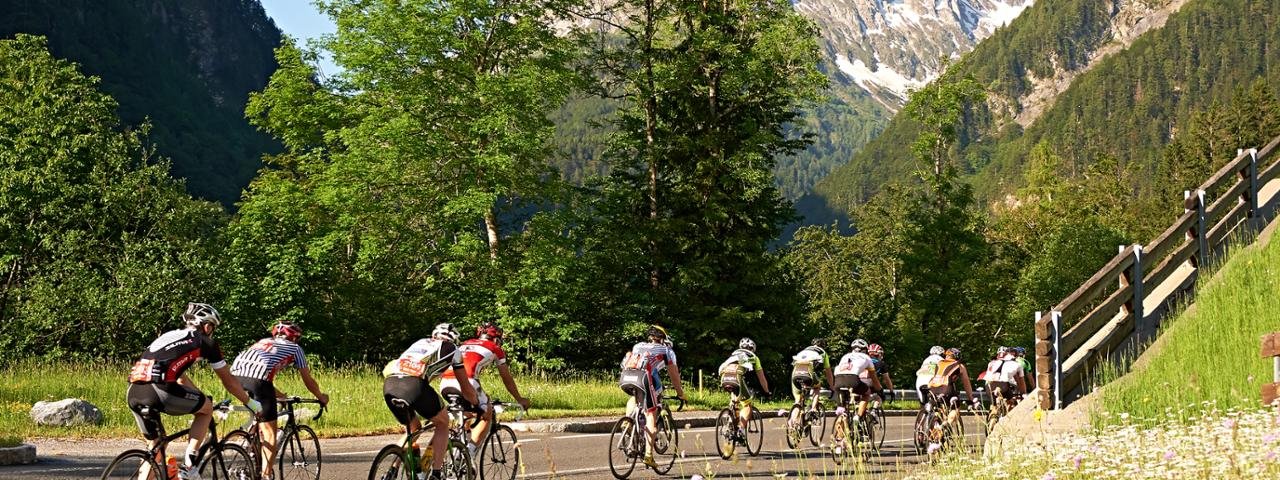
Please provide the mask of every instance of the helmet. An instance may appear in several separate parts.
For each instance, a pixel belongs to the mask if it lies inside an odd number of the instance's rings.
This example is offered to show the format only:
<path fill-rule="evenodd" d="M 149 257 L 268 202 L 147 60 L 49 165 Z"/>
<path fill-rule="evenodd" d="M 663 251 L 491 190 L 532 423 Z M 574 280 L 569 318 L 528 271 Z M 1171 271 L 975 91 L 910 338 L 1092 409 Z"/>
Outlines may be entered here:
<path fill-rule="evenodd" d="M 275 337 L 284 337 L 291 341 L 296 341 L 302 334 L 301 328 L 291 323 L 283 322 L 279 322 L 273 326 L 270 330 L 271 335 Z"/>
<path fill-rule="evenodd" d="M 492 340 L 502 339 L 503 335 L 503 329 L 495 323 L 497 322 L 487 321 L 477 327 L 476 334 L 479 337 L 486 337 Z"/>
<path fill-rule="evenodd" d="M 457 343 L 460 335 L 451 323 L 441 323 L 435 327 L 432 333 L 432 337 L 437 339 L 448 340 L 453 343 Z"/>
<path fill-rule="evenodd" d="M 934 345 L 929 351 L 929 354 L 932 355 L 939 355 L 939 356 L 944 354 L 944 347 Z"/>
<path fill-rule="evenodd" d="M 996 352 L 997 356 L 1002 356 L 1009 352 L 1009 348 L 1004 346 L 999 346 L 1001 347 L 998 347 Z"/>
<path fill-rule="evenodd" d="M 1013 347 L 1012 349 L 1016 355 L 1021 356 L 1025 355 L 1025 349 L 1026 348 L 1018 346 L 1020 347 Z"/>
<path fill-rule="evenodd" d="M 754 341 L 749 338 L 745 337 L 740 340 L 739 344 L 739 348 L 749 350 L 753 352 L 756 350 L 756 345 Z"/>
<path fill-rule="evenodd" d="M 221 321 L 220 316 L 216 309 L 210 305 L 203 303 L 193 303 L 188 303 L 185 311 L 182 315 L 182 318 L 187 325 L 196 327 L 207 324 L 210 324 L 216 327 L 220 325 Z"/>
<path fill-rule="evenodd" d="M 878 344 L 870 344 L 868 348 L 868 352 L 870 356 L 875 357 L 879 357 L 883 356 L 883 348 Z"/>
<path fill-rule="evenodd" d="M 668 333 L 664 328 L 657 325 L 651 325 L 646 333 L 648 337 L 656 338 L 660 340 L 668 337 Z"/>
<path fill-rule="evenodd" d="M 673 342 L 670 337 L 669 337 L 662 339 L 661 343 L 665 346 L 669 348 L 673 348 Z"/>
<path fill-rule="evenodd" d="M 851 344 L 851 348 L 855 351 L 865 352 L 868 348 L 868 344 L 865 340 L 861 339 L 855 339 Z"/>
<path fill-rule="evenodd" d="M 811 341 L 811 345 L 817 347 L 821 349 L 825 349 L 827 343 L 825 338 L 815 338 Z"/>
<path fill-rule="evenodd" d="M 944 354 L 947 358 L 951 358 L 957 360 L 961 360 L 961 353 L 960 349 L 952 347 L 946 350 Z"/>

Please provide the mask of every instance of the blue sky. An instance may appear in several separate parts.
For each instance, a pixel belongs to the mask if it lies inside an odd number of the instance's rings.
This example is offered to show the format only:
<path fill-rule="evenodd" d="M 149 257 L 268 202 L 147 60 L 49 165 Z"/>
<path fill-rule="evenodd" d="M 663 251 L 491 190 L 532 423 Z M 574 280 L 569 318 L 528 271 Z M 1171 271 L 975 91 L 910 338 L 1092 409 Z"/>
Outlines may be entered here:
<path fill-rule="evenodd" d="M 316 38 L 325 33 L 332 33 L 337 29 L 329 18 L 319 12 L 310 0 L 260 0 L 267 13 L 284 33 L 298 39 L 304 44 L 306 39 Z M 326 74 L 334 74 L 339 70 L 328 58 L 322 59 L 320 67 L 322 72 Z"/>

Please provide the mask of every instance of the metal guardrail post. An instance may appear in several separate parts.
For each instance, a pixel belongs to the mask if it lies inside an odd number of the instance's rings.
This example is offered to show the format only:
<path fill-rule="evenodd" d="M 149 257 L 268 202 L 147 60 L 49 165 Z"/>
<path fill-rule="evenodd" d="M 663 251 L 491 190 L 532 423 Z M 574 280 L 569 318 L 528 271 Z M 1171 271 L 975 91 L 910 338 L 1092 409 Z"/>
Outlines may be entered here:
<path fill-rule="evenodd" d="M 1053 330 L 1052 332 L 1053 344 L 1053 364 L 1054 384 L 1053 388 L 1054 406 L 1055 411 L 1062 408 L 1062 394 L 1063 374 L 1061 349 L 1061 312 L 1057 311 L 1050 311 Z"/>
<path fill-rule="evenodd" d="M 1258 199 L 1259 191 L 1258 180 L 1257 157 L 1258 152 L 1256 148 L 1251 148 L 1246 151 L 1250 154 L 1250 162 L 1247 171 L 1249 187 L 1247 193 L 1248 197 L 1245 200 L 1249 203 L 1248 212 L 1248 218 L 1255 218 L 1259 216 L 1258 207 Z M 1245 151 L 1241 149 L 1241 154 Z"/>
<path fill-rule="evenodd" d="M 1198 269 L 1205 267 L 1208 259 L 1208 253 L 1206 247 L 1206 234 L 1205 191 L 1201 189 L 1193 191 L 1188 190 L 1184 192 L 1184 205 L 1185 211 L 1190 211 L 1193 207 L 1196 212 L 1196 221 L 1194 229 L 1188 231 L 1188 238 L 1196 242 L 1197 250 L 1197 254 L 1192 258 L 1194 267 Z"/>

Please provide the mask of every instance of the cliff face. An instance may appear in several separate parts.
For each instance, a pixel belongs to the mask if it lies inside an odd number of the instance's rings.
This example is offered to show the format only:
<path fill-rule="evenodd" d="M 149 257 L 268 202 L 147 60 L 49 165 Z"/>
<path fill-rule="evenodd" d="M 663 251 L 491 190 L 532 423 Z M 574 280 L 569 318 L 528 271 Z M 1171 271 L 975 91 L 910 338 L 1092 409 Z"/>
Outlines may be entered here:
<path fill-rule="evenodd" d="M 268 17 L 257 0 L 54 0 L 48 1 L 0 0 L 0 38 L 25 33 L 47 36 L 53 54 L 79 63 L 84 72 L 102 78 L 102 89 L 120 101 L 119 115 L 131 125 L 149 119 L 153 126 L 152 138 L 162 155 L 171 158 L 173 175 L 186 178 L 189 192 L 231 206 L 259 168 L 261 155 L 279 150 L 275 141 L 252 128 L 242 116 L 249 92 L 262 89 L 276 67 L 273 50 L 281 41 L 281 32 Z"/>

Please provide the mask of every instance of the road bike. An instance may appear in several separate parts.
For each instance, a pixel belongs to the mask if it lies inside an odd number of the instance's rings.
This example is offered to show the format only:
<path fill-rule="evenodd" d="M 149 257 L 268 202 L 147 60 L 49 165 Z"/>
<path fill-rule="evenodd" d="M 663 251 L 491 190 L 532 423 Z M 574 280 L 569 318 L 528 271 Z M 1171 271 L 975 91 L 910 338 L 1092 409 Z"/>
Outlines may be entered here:
<path fill-rule="evenodd" d="M 963 418 L 958 414 L 955 422 L 951 423 L 946 421 L 952 410 L 958 406 L 953 407 L 943 398 L 930 391 L 928 395 L 928 401 L 923 403 L 916 417 L 913 436 L 918 454 L 931 453 L 949 445 L 958 439 L 963 443 L 965 434 Z"/>
<path fill-rule="evenodd" d="M 640 396 L 647 394 L 642 391 L 636 391 L 636 408 L 629 409 L 628 413 L 617 420 L 610 434 L 609 451 L 609 466 L 614 477 L 620 480 L 628 478 L 634 470 L 637 462 L 645 457 L 649 442 L 646 430 L 646 417 Z M 672 469 L 679 451 L 679 432 L 667 401 L 675 401 L 679 404 L 677 411 L 682 411 L 686 403 L 681 398 L 668 396 L 662 398 L 661 405 L 656 413 L 656 430 L 652 442 L 653 464 L 645 465 L 659 475 L 664 475 Z"/>
<path fill-rule="evenodd" d="M 510 427 L 501 423 L 500 416 L 508 407 L 515 407 L 519 409 L 516 415 L 515 421 L 519 421 L 525 411 L 517 404 L 494 400 L 490 402 L 494 411 L 493 420 L 479 453 L 477 460 L 480 480 L 513 480 L 520 466 L 521 454 L 520 449 L 516 445 L 518 441 L 516 434 Z"/>
<path fill-rule="evenodd" d="M 800 401 L 791 408 L 786 427 L 788 447 L 794 449 L 799 447 L 801 439 L 808 437 L 810 444 L 816 447 L 820 445 L 827 429 L 827 420 L 825 406 L 825 399 L 830 397 L 831 391 L 826 389 L 820 390 L 819 395 L 810 398 L 811 388 L 802 388 Z M 809 404 L 807 409 L 802 406 Z"/>
<path fill-rule="evenodd" d="M 404 440 L 399 444 L 390 444 L 383 447 L 376 455 L 369 473 L 368 480 L 417 480 L 420 474 L 430 473 L 419 464 L 423 458 L 416 445 L 418 439 L 423 433 L 432 431 L 434 427 L 424 419 L 423 427 L 411 432 L 409 425 L 405 426 L 406 434 Z M 475 471 L 472 467 L 471 458 L 467 445 L 464 410 L 459 404 L 457 396 L 449 395 L 449 410 L 450 423 L 447 446 L 441 472 L 446 480 L 476 480 Z M 399 408 L 406 409 L 412 408 L 407 401 L 398 398 L 391 401 Z M 474 429 L 478 419 L 470 425 Z M 431 449 L 430 445 L 426 445 L 425 449 Z"/>
<path fill-rule="evenodd" d="M 850 406 L 842 405 L 836 409 L 836 417 L 833 435 L 833 458 L 838 464 L 855 455 L 867 459 L 879 452 L 879 442 L 875 441 L 877 428 L 882 417 L 878 417 L 871 405 L 861 417 L 850 413 Z M 861 402 L 860 395 L 846 389 L 851 399 L 851 404 L 855 405 Z"/>
<path fill-rule="evenodd" d="M 216 427 L 218 422 L 224 419 L 232 409 L 230 400 L 223 400 L 213 406 L 214 417 L 211 421 L 206 439 L 193 460 L 202 479 L 211 480 L 250 480 L 254 478 L 255 469 L 247 452 L 240 446 L 219 441 Z M 191 429 L 185 429 L 171 435 L 165 435 L 163 423 L 159 417 L 160 412 L 143 406 L 139 411 L 145 422 L 159 432 L 160 440 L 156 445 L 145 450 L 139 449 L 128 450 L 115 457 L 101 476 L 101 480 L 116 479 L 153 479 L 176 480 L 176 475 L 171 477 L 163 460 L 168 443 L 188 435 Z"/>
<path fill-rule="evenodd" d="M 287 420 L 279 427 L 276 445 L 277 453 L 276 457 L 277 463 L 274 478 L 281 480 L 319 480 L 322 456 L 318 436 L 310 427 L 297 421 L 297 411 L 294 407 L 299 404 L 321 404 L 317 399 L 305 399 L 295 396 L 289 398 L 275 399 L 283 417 Z M 249 452 L 254 465 L 258 467 L 255 471 L 254 479 L 261 479 L 261 473 L 263 444 L 260 435 L 259 420 L 255 417 L 248 429 L 237 429 L 226 435 L 223 442 L 239 445 Z M 322 405 L 312 420 L 319 420 L 326 410 L 326 406 Z"/>
<path fill-rule="evenodd" d="M 991 390 L 991 405 L 989 411 L 979 416 L 983 419 L 985 434 L 989 435 L 994 428 L 997 422 L 1010 412 L 1012 408 L 1022 401 L 1022 394 L 1015 394 L 1012 398 L 1007 400 L 1003 398 L 1003 390 L 999 388 L 995 388 Z"/>
<path fill-rule="evenodd" d="M 764 429 L 762 413 L 754 405 L 750 405 L 750 415 L 745 432 L 741 426 L 741 418 L 740 414 L 742 402 L 736 391 L 730 393 L 729 406 L 719 412 L 716 422 L 716 443 L 717 451 L 722 459 L 729 459 L 739 445 L 746 447 L 749 456 L 757 456 L 760 452 L 762 446 Z"/>

